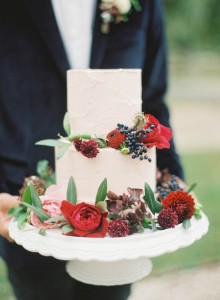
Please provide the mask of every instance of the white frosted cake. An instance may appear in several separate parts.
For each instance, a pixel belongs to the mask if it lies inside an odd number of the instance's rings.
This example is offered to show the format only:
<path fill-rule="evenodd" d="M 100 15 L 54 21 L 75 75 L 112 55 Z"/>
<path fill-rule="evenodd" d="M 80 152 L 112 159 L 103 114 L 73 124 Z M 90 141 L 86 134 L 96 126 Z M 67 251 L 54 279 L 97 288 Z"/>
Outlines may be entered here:
<path fill-rule="evenodd" d="M 71 134 L 89 133 L 93 136 L 105 135 L 116 128 L 118 123 L 126 124 L 131 127 L 135 114 L 141 111 L 141 70 L 120 70 L 69 70 L 67 76 L 67 101 L 68 113 L 71 130 Z M 145 160 L 133 159 L 128 155 L 122 155 L 117 149 L 109 148 L 99 149 L 99 154 L 94 159 L 89 159 L 76 150 L 73 144 L 59 160 L 56 160 L 56 168 L 57 184 L 66 190 L 70 176 L 73 176 L 77 189 L 77 196 L 78 200 L 90 203 L 94 203 L 98 187 L 101 181 L 106 177 L 108 182 L 108 189 L 118 194 L 125 193 L 128 187 L 137 188 L 142 188 L 145 181 L 155 190 L 156 180 L 156 160 L 155 147 L 148 149 L 147 154 L 151 161 Z"/>

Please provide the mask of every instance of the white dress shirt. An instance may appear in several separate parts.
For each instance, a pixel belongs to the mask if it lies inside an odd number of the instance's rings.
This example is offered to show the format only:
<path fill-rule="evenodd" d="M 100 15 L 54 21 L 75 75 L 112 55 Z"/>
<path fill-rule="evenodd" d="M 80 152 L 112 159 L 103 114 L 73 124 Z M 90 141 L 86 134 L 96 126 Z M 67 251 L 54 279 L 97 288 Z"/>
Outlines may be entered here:
<path fill-rule="evenodd" d="M 61 35 L 62 39 L 66 52 L 71 68 L 78 69 L 84 69 L 89 67 L 91 50 L 92 40 L 92 33 L 95 11 L 97 0 L 51 0 L 58 27 Z"/>

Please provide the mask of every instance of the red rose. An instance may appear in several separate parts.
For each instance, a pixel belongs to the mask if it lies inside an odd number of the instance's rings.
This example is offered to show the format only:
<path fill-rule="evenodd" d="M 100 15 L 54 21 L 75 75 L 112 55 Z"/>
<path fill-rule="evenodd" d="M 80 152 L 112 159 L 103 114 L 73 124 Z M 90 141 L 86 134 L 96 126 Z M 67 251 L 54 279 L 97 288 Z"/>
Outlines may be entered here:
<path fill-rule="evenodd" d="M 169 142 L 172 136 L 172 134 L 171 129 L 160 124 L 158 120 L 156 118 L 149 114 L 146 114 L 145 116 L 147 120 L 147 122 L 143 125 L 143 129 L 145 129 L 146 130 L 151 128 L 151 131 L 150 133 L 146 133 L 146 138 L 141 140 L 148 148 L 155 146 L 159 149 L 168 148 L 170 148 L 170 146 Z M 151 127 L 151 125 L 154 125 L 154 128 L 153 126 Z"/>
<path fill-rule="evenodd" d="M 83 202 L 75 205 L 67 201 L 62 201 L 61 208 L 63 215 L 68 222 L 73 228 L 73 231 L 67 234 L 72 236 L 87 237 L 105 237 L 108 229 L 108 223 L 106 219 L 108 215 L 107 213 L 103 213 L 97 206 L 92 205 Z"/>

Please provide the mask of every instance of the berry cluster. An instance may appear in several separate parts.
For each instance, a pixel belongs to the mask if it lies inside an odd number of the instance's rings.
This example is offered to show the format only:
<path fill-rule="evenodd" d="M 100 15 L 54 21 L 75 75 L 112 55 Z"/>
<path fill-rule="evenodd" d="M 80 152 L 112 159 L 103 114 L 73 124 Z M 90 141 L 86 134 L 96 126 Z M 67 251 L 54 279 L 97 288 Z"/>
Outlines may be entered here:
<path fill-rule="evenodd" d="M 171 175 L 169 181 L 165 182 L 161 182 L 157 187 L 157 191 L 159 194 L 159 199 L 162 200 L 172 191 L 174 191 L 181 190 L 181 189 L 178 183 L 177 178 L 175 175 Z"/>
<path fill-rule="evenodd" d="M 130 149 L 129 150 L 128 154 L 133 156 L 132 157 L 133 159 L 138 158 L 141 160 L 147 160 L 151 163 L 151 158 L 148 157 L 147 152 L 147 148 L 143 142 L 142 141 L 146 139 L 147 134 L 151 132 L 154 125 L 151 125 L 151 127 L 147 129 L 142 128 L 138 131 L 136 127 L 133 127 L 129 128 L 128 126 L 121 124 L 117 124 L 117 127 L 120 132 L 120 133 L 125 134 L 126 139 L 125 139 L 124 143 L 126 148 Z"/>

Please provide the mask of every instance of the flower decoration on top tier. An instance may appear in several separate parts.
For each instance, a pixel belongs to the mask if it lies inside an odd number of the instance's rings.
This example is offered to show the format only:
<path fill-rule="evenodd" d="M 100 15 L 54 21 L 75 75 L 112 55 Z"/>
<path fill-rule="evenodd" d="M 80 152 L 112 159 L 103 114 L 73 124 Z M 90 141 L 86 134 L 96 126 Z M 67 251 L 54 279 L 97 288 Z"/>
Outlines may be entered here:
<path fill-rule="evenodd" d="M 133 159 L 137 158 L 141 160 L 147 160 L 151 163 L 151 159 L 147 154 L 148 149 L 154 146 L 159 149 L 167 148 L 171 147 L 169 142 L 172 136 L 171 129 L 163 125 L 153 116 L 149 114 L 137 113 L 134 118 L 132 127 L 130 127 L 125 124 L 117 123 L 113 129 L 105 135 L 99 136 L 92 136 L 88 133 L 83 134 L 79 133 L 72 135 L 70 129 L 68 118 L 68 114 L 66 112 L 64 119 L 64 129 L 67 135 L 66 137 L 59 135 L 59 139 L 55 140 L 51 139 L 43 140 L 36 143 L 36 145 L 39 145 L 56 147 L 56 158 L 58 159 L 62 157 L 69 148 L 69 147 L 74 146 L 76 150 L 86 157 L 92 159 L 96 157 L 102 148 L 112 148 L 124 155 L 129 155 Z"/>
<path fill-rule="evenodd" d="M 101 28 L 101 32 L 105 34 L 110 32 L 110 24 L 112 23 L 117 24 L 121 22 L 127 22 L 129 18 L 129 14 L 131 13 L 132 7 L 137 11 L 141 11 L 141 7 L 138 0 L 102 0 L 100 6 L 102 23 Z"/>

